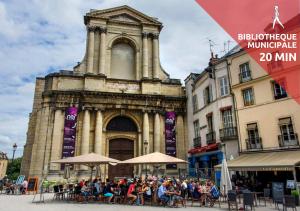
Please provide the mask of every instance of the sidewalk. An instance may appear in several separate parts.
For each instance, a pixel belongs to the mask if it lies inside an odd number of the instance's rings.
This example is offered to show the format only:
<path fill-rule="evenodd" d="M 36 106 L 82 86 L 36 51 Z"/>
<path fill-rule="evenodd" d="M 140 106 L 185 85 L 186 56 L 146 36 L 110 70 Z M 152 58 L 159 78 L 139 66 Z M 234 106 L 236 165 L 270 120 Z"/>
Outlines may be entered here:
<path fill-rule="evenodd" d="M 45 203 L 32 203 L 34 195 L 5 195 L 1 194 L 0 197 L 0 211 L 84 211 L 93 211 L 101 209 L 107 211 L 133 211 L 133 209 L 136 211 L 143 210 L 141 211 L 167 210 L 190 211 L 215 211 L 228 210 L 227 203 L 222 203 L 220 209 L 218 204 L 215 204 L 214 208 L 201 207 L 200 209 L 198 202 L 197 204 L 196 202 L 192 208 L 189 201 L 186 208 L 168 208 L 152 206 L 135 206 L 114 204 L 110 205 L 106 204 L 100 204 L 96 203 L 84 204 L 74 202 L 56 201 L 52 201 L 53 194 L 44 194 L 45 198 Z M 271 208 L 270 206 L 266 207 L 260 206 L 255 208 L 256 211 L 276 211 L 274 204 Z M 39 200 L 39 195 L 37 195 L 35 200 Z M 300 207 L 297 209 L 300 210 Z"/>

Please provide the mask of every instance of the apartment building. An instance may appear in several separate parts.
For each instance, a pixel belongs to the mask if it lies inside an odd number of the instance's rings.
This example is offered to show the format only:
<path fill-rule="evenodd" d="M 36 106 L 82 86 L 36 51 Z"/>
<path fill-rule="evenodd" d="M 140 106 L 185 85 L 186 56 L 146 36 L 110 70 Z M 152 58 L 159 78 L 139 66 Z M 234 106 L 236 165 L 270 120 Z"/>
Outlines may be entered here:
<path fill-rule="evenodd" d="M 234 111 L 233 100 L 231 94 L 227 68 L 227 63 L 226 59 L 219 59 L 212 56 L 208 67 L 199 74 L 191 73 L 185 80 L 187 100 L 187 113 L 189 149 L 189 176 L 208 177 L 214 177 L 214 166 L 222 162 L 224 150 L 227 159 L 238 157 L 238 140 L 236 123 L 236 119 L 234 115 Z M 218 181 L 220 175 L 217 172 L 216 176 Z"/>

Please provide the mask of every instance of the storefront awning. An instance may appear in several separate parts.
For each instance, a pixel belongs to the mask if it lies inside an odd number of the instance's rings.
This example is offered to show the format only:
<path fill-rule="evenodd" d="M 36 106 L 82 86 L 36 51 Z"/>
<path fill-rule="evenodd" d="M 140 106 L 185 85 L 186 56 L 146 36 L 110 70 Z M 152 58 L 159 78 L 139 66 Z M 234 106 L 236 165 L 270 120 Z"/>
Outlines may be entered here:
<path fill-rule="evenodd" d="M 233 160 L 228 161 L 228 166 L 229 170 L 238 171 L 290 171 L 294 170 L 295 166 L 300 163 L 300 151 L 285 151 L 283 152 L 266 152 L 243 154 Z M 215 166 L 216 171 L 221 169 L 221 164 Z"/>

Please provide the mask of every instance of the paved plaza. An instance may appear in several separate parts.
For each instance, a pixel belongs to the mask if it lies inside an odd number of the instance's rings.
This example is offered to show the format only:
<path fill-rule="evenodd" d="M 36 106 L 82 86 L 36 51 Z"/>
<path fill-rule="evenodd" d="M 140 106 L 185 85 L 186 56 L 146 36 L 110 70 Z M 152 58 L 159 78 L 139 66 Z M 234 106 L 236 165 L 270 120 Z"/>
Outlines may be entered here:
<path fill-rule="evenodd" d="M 218 205 L 216 205 L 216 208 L 206 208 L 202 207 L 200 208 L 198 204 L 193 207 L 190 207 L 189 202 L 187 208 L 168 208 L 152 206 L 140 206 L 118 205 L 114 205 L 93 203 L 85 204 L 70 202 L 57 201 L 53 201 L 52 198 L 53 194 L 45 194 L 45 203 L 32 203 L 34 195 L 5 195 L 1 194 L 0 197 L 0 211 L 83 211 L 81 210 L 90 211 L 100 210 L 111 211 L 130 211 L 134 210 L 149 211 L 159 210 L 160 211 L 169 210 L 188 211 L 199 211 L 228 210 L 227 204 L 223 203 L 222 208 L 218 208 Z M 277 210 L 273 207 L 267 207 L 260 206 L 255 208 L 256 211 L 268 211 Z"/>

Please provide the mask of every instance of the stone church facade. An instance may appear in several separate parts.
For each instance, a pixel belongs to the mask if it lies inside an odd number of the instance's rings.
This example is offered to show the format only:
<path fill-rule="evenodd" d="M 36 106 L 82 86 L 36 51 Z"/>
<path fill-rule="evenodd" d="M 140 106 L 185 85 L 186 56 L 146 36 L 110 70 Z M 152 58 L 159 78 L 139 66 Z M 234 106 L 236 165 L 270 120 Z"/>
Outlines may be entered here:
<path fill-rule="evenodd" d="M 65 114 L 66 109 L 73 106 L 78 108 L 75 148 L 75 156 L 92 152 L 122 160 L 157 151 L 165 153 L 165 113 L 173 110 L 176 114 L 176 156 L 182 159 L 187 159 L 187 137 L 185 125 L 186 118 L 185 113 L 186 102 L 184 90 L 179 80 L 170 78 L 161 66 L 159 56 L 159 35 L 163 24 L 157 20 L 127 6 L 113 8 L 102 10 L 92 10 L 84 16 L 84 21 L 87 31 L 87 38 L 86 53 L 82 61 L 76 65 L 72 71 L 61 71 L 36 79 L 36 83 L 33 107 L 29 120 L 26 144 L 24 150 L 21 173 L 27 176 L 41 176 L 55 177 L 62 176 L 63 171 L 60 165 L 51 163 L 51 161 L 62 158 Z M 132 167 L 118 166 L 105 166 L 100 169 L 106 177 L 129 176 L 142 173 L 145 169 L 140 166 Z M 89 175 L 87 168 L 80 166 L 74 166 L 76 176 Z M 178 168 L 187 170 L 185 165 L 178 165 L 176 169 L 168 169 L 164 166 L 160 167 L 168 174 L 178 174 Z"/>

